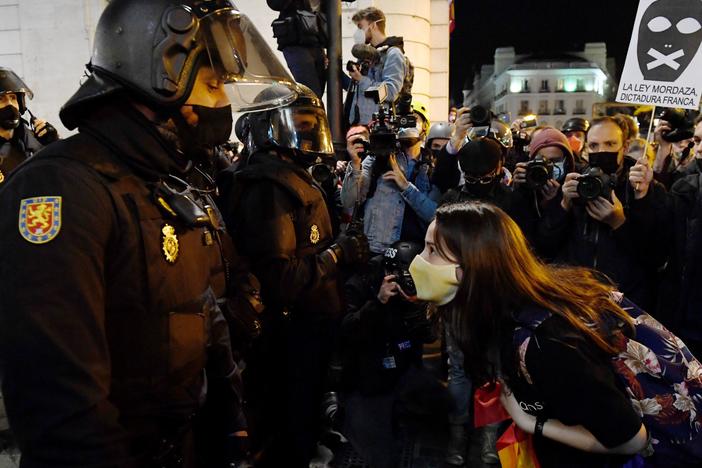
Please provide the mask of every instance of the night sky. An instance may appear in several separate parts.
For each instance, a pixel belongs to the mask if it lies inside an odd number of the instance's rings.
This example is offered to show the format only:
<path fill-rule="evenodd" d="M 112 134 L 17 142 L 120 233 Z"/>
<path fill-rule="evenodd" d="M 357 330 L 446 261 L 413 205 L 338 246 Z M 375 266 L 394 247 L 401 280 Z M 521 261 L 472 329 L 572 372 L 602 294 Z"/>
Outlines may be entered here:
<path fill-rule="evenodd" d="M 450 82 L 451 98 L 460 105 L 462 98 L 461 91 L 465 82 L 480 65 L 493 62 L 495 47 L 514 46 L 517 54 L 526 53 L 557 53 L 572 50 L 582 50 L 585 42 L 603 42 L 607 44 L 608 56 L 616 57 L 617 71 L 617 80 L 623 66 L 639 0 L 577 0 L 573 1 L 559 0 L 503 0 L 498 2 L 493 0 L 455 0 L 456 27 L 450 43 Z"/>

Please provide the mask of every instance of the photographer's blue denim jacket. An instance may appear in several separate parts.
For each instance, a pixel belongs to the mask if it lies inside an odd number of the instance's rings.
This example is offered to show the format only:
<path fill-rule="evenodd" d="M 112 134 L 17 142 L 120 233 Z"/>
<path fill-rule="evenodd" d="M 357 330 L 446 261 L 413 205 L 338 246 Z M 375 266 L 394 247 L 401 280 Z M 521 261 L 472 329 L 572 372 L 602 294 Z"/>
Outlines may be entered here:
<path fill-rule="evenodd" d="M 353 97 L 351 110 L 350 121 L 353 121 L 355 114 L 355 106 L 358 105 L 360 124 L 367 125 L 373 117 L 373 113 L 378 112 L 378 105 L 371 98 L 365 97 L 364 93 L 370 87 L 385 83 L 387 93 L 386 102 L 394 102 L 397 98 L 402 88 L 407 70 L 404 55 L 402 51 L 399 47 L 390 47 L 385 51 L 381 53 L 381 62 L 371 67 L 367 76 L 364 76 L 358 84 L 357 92 Z"/>
<path fill-rule="evenodd" d="M 430 183 L 427 164 L 421 166 L 415 179 L 404 192 L 392 181 L 384 181 L 381 174 L 378 178 L 377 187 L 373 197 L 366 199 L 369 190 L 373 165 L 375 160 L 375 156 L 369 156 L 363 160 L 360 170 L 355 169 L 352 163 L 348 165 L 341 192 L 341 198 L 344 208 L 352 210 L 359 199 L 359 206 L 365 202 L 364 217 L 364 233 L 368 237 L 370 250 L 375 253 L 382 253 L 394 242 L 400 240 L 405 209 L 407 205 L 428 225 L 434 217 L 440 195 L 438 188 Z M 403 153 L 398 153 L 397 162 L 409 180 L 414 168 L 418 161 L 410 158 Z"/>

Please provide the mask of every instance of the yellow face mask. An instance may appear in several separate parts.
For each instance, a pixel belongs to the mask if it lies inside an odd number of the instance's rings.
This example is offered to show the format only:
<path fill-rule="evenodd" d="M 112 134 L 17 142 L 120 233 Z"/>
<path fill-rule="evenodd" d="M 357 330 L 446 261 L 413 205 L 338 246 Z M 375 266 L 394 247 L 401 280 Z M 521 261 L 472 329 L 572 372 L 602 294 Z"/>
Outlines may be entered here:
<path fill-rule="evenodd" d="M 456 276 L 456 270 L 459 266 L 454 264 L 442 265 L 435 265 L 428 262 L 418 254 L 414 259 L 409 268 L 410 273 L 414 281 L 417 292 L 417 299 L 425 301 L 433 302 L 439 305 L 444 305 L 452 301 L 457 293 L 459 282 Z"/>

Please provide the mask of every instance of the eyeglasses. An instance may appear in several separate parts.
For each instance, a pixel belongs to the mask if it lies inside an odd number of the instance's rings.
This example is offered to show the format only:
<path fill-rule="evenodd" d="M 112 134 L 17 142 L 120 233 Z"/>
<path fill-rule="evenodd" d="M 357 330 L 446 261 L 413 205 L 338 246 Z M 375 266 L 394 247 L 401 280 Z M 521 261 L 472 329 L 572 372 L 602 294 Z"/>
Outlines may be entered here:
<path fill-rule="evenodd" d="M 491 183 L 501 174 L 493 174 L 488 175 L 479 177 L 470 176 L 468 175 L 464 175 L 465 182 L 469 184 L 477 184 L 486 185 Z"/>

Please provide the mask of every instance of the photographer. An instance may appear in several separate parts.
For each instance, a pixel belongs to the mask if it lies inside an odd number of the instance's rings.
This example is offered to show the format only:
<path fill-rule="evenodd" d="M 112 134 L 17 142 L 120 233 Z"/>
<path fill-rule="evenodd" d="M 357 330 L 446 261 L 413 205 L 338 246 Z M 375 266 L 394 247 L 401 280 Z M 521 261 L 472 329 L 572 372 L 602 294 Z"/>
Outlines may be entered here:
<path fill-rule="evenodd" d="M 379 114 L 379 121 L 374 123 L 370 133 L 371 145 L 367 157 L 353 156 L 346 173 L 342 187 L 341 195 L 344 208 L 348 210 L 363 205 L 364 231 L 368 239 L 371 252 L 380 255 L 394 242 L 401 240 L 421 241 L 435 211 L 440 194 L 437 188 L 430 183 L 431 154 L 422 147 L 422 130 L 416 126 L 422 124 L 414 116 L 406 99 L 398 107 L 398 116 L 386 119 L 384 112 Z M 405 121 L 410 127 L 396 127 L 399 120 Z"/>
<path fill-rule="evenodd" d="M 695 124 L 700 122 L 699 116 L 694 124 L 683 109 L 666 109 L 662 114 L 654 131 L 655 144 L 657 148 L 655 161 L 653 167 L 655 178 L 669 189 L 679 180 L 690 174 L 699 172 L 697 165 L 693 163 L 695 158 L 693 148 L 695 144 L 693 138 L 695 131 Z"/>
<path fill-rule="evenodd" d="M 558 254 L 557 247 L 557 237 L 553 238 L 553 232 L 548 223 L 551 218 L 545 214 L 549 210 L 560 210 L 561 188 L 567 174 L 575 171 L 574 159 L 569 143 L 564 134 L 552 127 L 545 127 L 536 133 L 530 144 L 530 161 L 518 163 L 515 169 L 513 183 L 514 189 L 522 194 L 530 202 L 527 209 L 536 218 L 534 235 L 529 239 L 541 258 L 551 259 Z"/>
<path fill-rule="evenodd" d="M 662 186 L 652 181 L 653 175 L 646 159 L 642 158 L 627 172 L 624 167 L 624 155 L 627 149 L 623 130 L 614 118 L 602 117 L 593 121 L 587 135 L 587 145 L 589 165 L 583 174 L 573 173 L 568 174 L 562 187 L 563 196 L 559 208 L 548 213 L 548 224 L 555 238 L 561 237 L 558 245 L 560 252 L 559 259 L 569 264 L 594 268 L 602 272 L 619 285 L 621 291 L 630 296 L 645 308 L 650 309 L 653 303 L 654 284 L 656 271 L 664 262 L 663 232 L 659 221 L 665 214 L 665 194 Z"/>
<path fill-rule="evenodd" d="M 370 64 L 365 75 L 358 65 L 351 65 L 349 72 L 356 85 L 351 101 L 348 122 L 352 125 L 369 123 L 377 109 L 377 105 L 372 98 L 366 97 L 365 93 L 370 87 L 384 86 L 387 93 L 386 101 L 392 105 L 402 94 L 410 94 L 413 78 L 409 68 L 409 63 L 404 54 L 404 41 L 402 37 L 385 37 L 386 20 L 384 13 L 375 7 L 369 7 L 355 13 L 352 20 L 358 28 L 354 35 L 355 44 L 369 44 L 379 52 L 378 59 Z"/>
<path fill-rule="evenodd" d="M 500 143 L 504 158 L 507 153 L 512 146 L 512 134 L 507 125 L 495 119 L 491 111 L 481 106 L 470 108 L 465 107 L 458 110 L 453 132 L 448 142 L 436 155 L 435 167 L 432 176 L 432 183 L 436 185 L 442 194 L 451 189 L 456 188 L 463 183 L 461 171 L 456 156 L 460 149 L 470 140 L 481 137 L 489 137 Z M 511 176 L 503 165 L 503 172 L 506 180 Z"/>
<path fill-rule="evenodd" d="M 376 468 L 395 467 L 400 455 L 400 442 L 397 432 L 399 414 L 407 407 L 427 407 L 427 403 L 433 401 L 445 401 L 445 389 L 422 368 L 423 345 L 432 341 L 431 324 L 427 317 L 427 304 L 414 302 L 416 292 L 408 266 L 423 247 L 420 243 L 399 241 L 386 250 L 384 255 L 371 260 L 368 273 L 355 275 L 346 283 L 347 313 L 343 321 L 341 333 L 342 341 L 345 418 L 343 432 L 370 466 Z M 446 413 L 446 407 L 437 409 Z M 430 398 L 431 393 L 439 398 Z"/>
<path fill-rule="evenodd" d="M 45 121 L 35 118 L 27 108 L 27 99 L 33 99 L 33 93 L 26 85 L 12 70 L 0 66 L 0 183 L 22 162 L 31 157 L 42 148 L 58 139 L 58 134 L 54 127 Z M 25 121 L 22 117 L 27 111 L 30 116 L 30 122 Z"/>
<path fill-rule="evenodd" d="M 538 203 L 542 206 L 556 197 L 567 173 L 573 172 L 575 168 L 573 155 L 570 148 L 569 143 L 564 134 L 554 128 L 548 127 L 541 130 L 530 143 L 530 161 L 518 163 L 514 172 L 513 183 L 515 188 L 526 189 L 531 189 L 537 197 Z"/>

